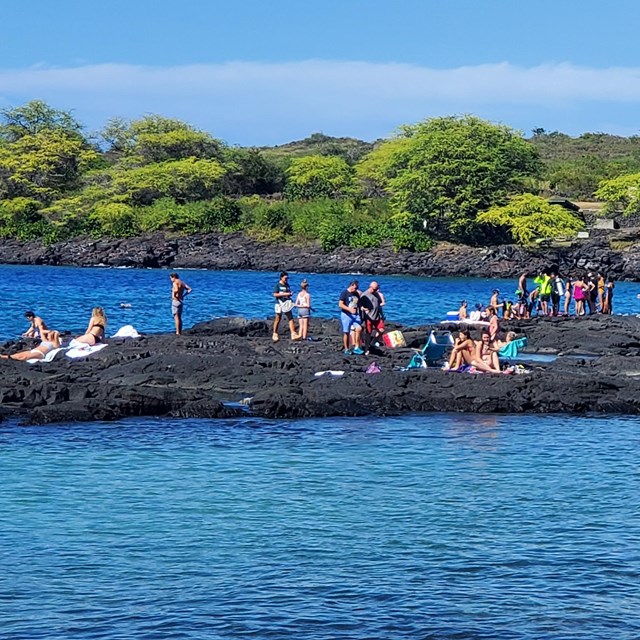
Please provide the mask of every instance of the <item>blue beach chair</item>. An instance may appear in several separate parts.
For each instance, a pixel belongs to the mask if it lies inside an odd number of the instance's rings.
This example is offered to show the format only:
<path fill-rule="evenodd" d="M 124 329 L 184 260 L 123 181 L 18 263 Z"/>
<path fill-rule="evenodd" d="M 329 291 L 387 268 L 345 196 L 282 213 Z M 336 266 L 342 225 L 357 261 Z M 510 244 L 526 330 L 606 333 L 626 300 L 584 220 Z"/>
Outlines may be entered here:
<path fill-rule="evenodd" d="M 415 354 L 411 359 L 407 368 L 425 368 L 429 366 L 439 366 L 444 359 L 446 351 L 453 346 L 454 342 L 453 337 L 450 332 L 437 332 L 431 331 L 426 344 L 422 350 Z"/>

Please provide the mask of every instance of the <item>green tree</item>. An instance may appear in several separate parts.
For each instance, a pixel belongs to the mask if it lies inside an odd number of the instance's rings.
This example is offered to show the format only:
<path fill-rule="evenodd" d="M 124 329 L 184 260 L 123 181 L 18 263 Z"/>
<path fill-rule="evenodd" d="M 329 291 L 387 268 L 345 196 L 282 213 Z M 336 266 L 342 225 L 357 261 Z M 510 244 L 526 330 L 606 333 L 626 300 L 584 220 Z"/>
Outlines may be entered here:
<path fill-rule="evenodd" d="M 285 190 L 285 197 L 292 199 L 335 198 L 347 197 L 355 194 L 354 170 L 343 158 L 332 156 L 309 156 L 301 158 L 297 158 L 292 161 L 287 170 L 287 184 Z"/>
<path fill-rule="evenodd" d="M 598 189 L 595 194 L 598 199 L 605 202 L 605 213 L 612 214 L 620 211 L 627 216 L 640 214 L 640 173 L 636 173 L 622 176 L 601 182 Z"/>
<path fill-rule="evenodd" d="M 43 101 L 39 100 L 34 100 L 20 107 L 4 109 L 0 110 L 2 121 L 0 125 L 0 138 L 10 142 L 14 142 L 26 136 L 34 136 L 46 132 L 57 132 L 65 134 L 70 137 L 82 137 L 82 125 L 67 111 L 63 111 L 52 108 Z"/>
<path fill-rule="evenodd" d="M 150 115 L 137 120 L 129 121 L 118 118 L 110 120 L 100 134 L 106 145 L 107 152 L 117 158 L 123 156 L 134 156 L 144 163 L 153 163 L 190 158 L 210 159 L 221 158 L 223 146 L 221 142 L 205 132 L 200 131 L 181 121 L 162 117 L 157 115 Z"/>
<path fill-rule="evenodd" d="M 507 205 L 493 207 L 486 211 L 479 214 L 478 222 L 507 232 L 515 242 L 524 245 L 529 244 L 536 240 L 568 236 L 572 236 L 584 227 L 584 222 L 578 217 L 563 207 L 556 205 L 551 205 L 543 198 L 529 194 L 524 194 L 513 197 Z"/>
<path fill-rule="evenodd" d="M 209 199 L 221 193 L 222 183 L 226 170 L 218 161 L 192 158 L 156 163 L 124 171 L 112 171 L 110 193 L 117 199 L 133 205 L 149 205 L 159 198 L 168 197 L 179 203 L 183 203 Z"/>
<path fill-rule="evenodd" d="M 521 135 L 506 126 L 493 124 L 472 116 L 435 118 L 402 129 L 401 137 L 408 141 L 401 143 L 394 141 L 382 145 L 372 152 L 372 156 L 385 154 L 384 161 L 374 157 L 366 159 L 359 171 L 361 176 L 376 181 L 390 194 L 396 212 L 413 214 L 426 221 L 428 233 L 437 238 L 471 239 L 475 231 L 475 220 L 478 212 L 496 204 L 504 203 L 508 195 L 523 190 L 523 178 L 537 174 L 540 168 L 537 152 Z"/>
<path fill-rule="evenodd" d="M 68 135 L 65 131 L 45 129 L 37 133 L 25 135 L 0 147 L 0 198 L 31 197 L 47 204 L 67 191 L 78 188 L 81 174 L 97 160 L 98 154 L 81 137 Z"/>

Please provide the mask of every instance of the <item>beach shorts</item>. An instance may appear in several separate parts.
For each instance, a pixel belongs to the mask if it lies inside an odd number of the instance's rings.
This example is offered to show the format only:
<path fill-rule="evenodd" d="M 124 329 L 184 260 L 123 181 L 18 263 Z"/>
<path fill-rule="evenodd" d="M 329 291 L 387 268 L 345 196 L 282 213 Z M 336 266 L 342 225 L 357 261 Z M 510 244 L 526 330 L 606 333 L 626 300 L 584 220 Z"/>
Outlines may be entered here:
<path fill-rule="evenodd" d="M 374 330 L 379 333 L 383 333 L 385 325 L 384 324 L 384 320 L 380 319 L 376 321 L 366 319 L 365 323 L 365 327 L 368 334 L 372 334 Z"/>
<path fill-rule="evenodd" d="M 543 302 L 548 302 L 550 299 L 551 298 L 551 294 L 540 294 L 540 301 Z"/>
<path fill-rule="evenodd" d="M 340 317 L 342 329 L 342 332 L 348 334 L 354 328 L 361 327 L 361 320 L 359 316 L 348 314 L 341 311 Z"/>
<path fill-rule="evenodd" d="M 180 317 L 182 316 L 183 307 L 183 303 L 180 301 L 173 300 L 171 305 L 172 315 Z"/>
<path fill-rule="evenodd" d="M 307 307 L 300 307 L 302 308 L 298 308 L 298 317 L 301 318 L 306 318 L 310 317 L 310 309 Z"/>

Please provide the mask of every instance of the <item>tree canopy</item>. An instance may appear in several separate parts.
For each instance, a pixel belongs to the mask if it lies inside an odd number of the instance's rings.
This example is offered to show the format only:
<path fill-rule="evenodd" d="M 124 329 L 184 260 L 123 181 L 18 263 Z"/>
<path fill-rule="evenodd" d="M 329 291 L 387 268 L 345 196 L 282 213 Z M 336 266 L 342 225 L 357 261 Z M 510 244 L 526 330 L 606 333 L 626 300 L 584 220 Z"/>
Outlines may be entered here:
<path fill-rule="evenodd" d="M 0 235 L 24 238 L 37 237 L 52 241 L 80 234 L 123 236 L 162 230 L 178 233 L 242 231 L 264 241 L 317 242 L 327 249 L 343 246 L 365 248 L 386 245 L 399 250 L 421 250 L 441 239 L 457 242 L 486 242 L 488 229 L 509 240 L 526 243 L 551 234 L 566 235 L 578 229 L 573 215 L 547 205 L 538 195 L 595 193 L 607 203 L 607 211 L 639 212 L 640 139 L 589 134 L 576 138 L 536 128 L 530 141 L 508 126 L 488 122 L 471 115 L 434 118 L 402 127 L 395 136 L 373 143 L 315 133 L 304 140 L 270 148 L 231 147 L 219 139 L 184 122 L 154 114 L 131 120 L 112 118 L 96 138 L 88 137 L 71 112 L 59 110 L 39 100 L 0 111 Z"/>
<path fill-rule="evenodd" d="M 516 132 L 508 127 L 489 123 L 473 116 L 452 117 L 431 119 L 402 129 L 400 141 L 394 140 L 381 144 L 361 166 L 360 175 L 379 185 L 390 194 L 393 207 L 399 212 L 408 212 L 425 219 L 428 233 L 436 238 L 450 238 L 471 239 L 476 231 L 475 220 L 478 213 L 486 208 L 505 202 L 508 195 L 523 189 L 524 179 L 540 172 L 540 162 L 535 149 Z"/>
<path fill-rule="evenodd" d="M 550 205 L 547 200 L 531 194 L 522 194 L 512 198 L 509 203 L 503 206 L 495 206 L 479 214 L 478 219 L 479 223 L 495 227 L 502 231 L 506 231 L 516 243 L 527 245 L 536 240 L 554 238 L 565 236 L 571 237 L 584 226 L 583 220 L 563 207 L 556 205 Z"/>

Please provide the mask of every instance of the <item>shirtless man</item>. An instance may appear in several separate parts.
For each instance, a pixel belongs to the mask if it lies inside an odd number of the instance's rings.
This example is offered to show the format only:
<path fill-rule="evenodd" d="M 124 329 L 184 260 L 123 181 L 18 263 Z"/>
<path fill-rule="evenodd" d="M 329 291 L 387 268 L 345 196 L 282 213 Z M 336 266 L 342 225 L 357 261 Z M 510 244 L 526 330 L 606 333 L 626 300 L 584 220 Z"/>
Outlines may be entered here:
<path fill-rule="evenodd" d="M 527 278 L 530 274 L 529 271 L 525 271 L 519 278 L 518 283 L 518 288 L 522 293 L 523 297 L 527 298 L 530 292 L 528 291 L 527 284 Z"/>
<path fill-rule="evenodd" d="M 36 338 L 42 338 L 43 332 L 47 330 L 46 324 L 44 322 L 41 317 L 37 316 L 33 311 L 28 311 L 24 313 L 26 318 L 30 323 L 30 327 L 24 334 L 23 332 L 23 337 Z"/>
<path fill-rule="evenodd" d="M 181 336 L 182 332 L 182 319 L 183 305 L 184 297 L 193 290 L 184 282 L 179 278 L 178 274 L 174 272 L 169 275 L 172 282 L 172 286 L 171 307 L 175 322 L 176 334 Z"/>

